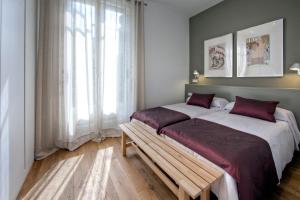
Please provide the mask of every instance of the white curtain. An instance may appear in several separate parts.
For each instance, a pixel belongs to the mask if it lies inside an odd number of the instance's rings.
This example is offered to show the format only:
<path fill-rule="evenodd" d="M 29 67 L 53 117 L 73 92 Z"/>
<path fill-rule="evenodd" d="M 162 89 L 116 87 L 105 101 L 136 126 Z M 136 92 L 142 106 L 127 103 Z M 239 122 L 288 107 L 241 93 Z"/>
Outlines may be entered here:
<path fill-rule="evenodd" d="M 131 113 L 144 106 L 144 72 L 143 19 L 143 3 L 125 0 L 40 0 L 39 3 L 37 85 L 36 142 L 36 159 L 42 159 L 60 148 L 74 150 L 84 143 L 94 138 L 116 136 L 118 124 L 128 121 Z"/>

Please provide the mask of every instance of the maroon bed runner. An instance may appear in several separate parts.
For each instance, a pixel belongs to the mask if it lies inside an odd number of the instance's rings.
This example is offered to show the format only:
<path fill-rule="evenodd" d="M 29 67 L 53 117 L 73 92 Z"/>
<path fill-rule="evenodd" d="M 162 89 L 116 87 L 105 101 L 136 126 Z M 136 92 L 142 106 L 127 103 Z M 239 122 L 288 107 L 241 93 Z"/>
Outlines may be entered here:
<path fill-rule="evenodd" d="M 165 108 L 161 107 L 158 107 L 154 108 L 148 109 L 141 111 L 136 112 L 131 116 L 131 120 L 133 118 L 145 123 L 146 124 L 157 130 L 158 133 L 163 127 L 179 122 L 186 120 L 189 120 L 190 118 L 189 116 L 180 112 L 175 111 Z"/>
<path fill-rule="evenodd" d="M 262 138 L 246 133 L 212 122 L 200 119 L 193 119 L 182 122 L 163 128 L 160 133 L 166 135 L 184 145 L 222 168 L 236 180 L 240 200 L 255 200 L 262 199 L 265 191 L 273 187 L 278 183 L 278 179 L 274 162 L 269 144 Z"/>

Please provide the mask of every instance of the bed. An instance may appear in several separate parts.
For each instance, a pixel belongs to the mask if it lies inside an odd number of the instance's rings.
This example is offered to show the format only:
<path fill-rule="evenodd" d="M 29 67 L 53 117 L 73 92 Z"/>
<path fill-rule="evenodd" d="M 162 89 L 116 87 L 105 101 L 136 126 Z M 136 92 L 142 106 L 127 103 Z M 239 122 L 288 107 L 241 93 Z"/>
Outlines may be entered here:
<path fill-rule="evenodd" d="M 233 101 L 235 96 L 239 95 L 250 98 L 255 98 L 263 100 L 271 100 L 269 99 L 280 101 L 280 105 L 279 106 L 293 111 L 294 115 L 292 116 L 287 115 L 286 120 L 277 120 L 276 123 L 272 123 L 250 117 L 228 114 L 229 111 L 218 108 L 208 110 L 198 107 L 185 105 L 185 103 L 166 106 L 166 108 L 175 110 L 187 114 L 192 118 L 198 118 L 216 123 L 250 134 L 254 135 L 264 140 L 269 144 L 275 165 L 278 178 L 280 180 L 285 166 L 292 160 L 294 151 L 299 150 L 299 146 L 300 135 L 296 119 L 300 117 L 300 112 L 298 104 L 300 100 L 300 90 L 296 89 L 257 88 L 227 86 L 189 85 L 186 85 L 186 98 L 189 93 L 195 92 L 202 93 L 214 93 L 229 100 Z M 237 185 L 234 178 L 219 167 L 212 163 L 214 165 L 225 173 L 224 177 L 212 186 L 212 191 L 220 198 L 218 199 L 233 200 L 238 199 Z M 207 160 L 202 156 L 169 137 L 162 135 L 165 139 L 170 141 L 196 157 L 201 160 Z"/>
<path fill-rule="evenodd" d="M 286 165 L 292 160 L 294 151 L 298 149 L 298 139 L 300 136 L 300 132 L 293 127 L 296 126 L 296 121 L 293 120 L 289 121 L 277 121 L 276 123 L 272 123 L 258 119 L 237 115 L 229 114 L 228 110 L 212 113 L 198 117 L 198 118 L 216 123 L 238 130 L 242 131 L 246 133 L 252 134 L 264 139 L 270 146 L 273 158 L 275 165 L 278 178 L 281 179 L 283 171 Z M 235 200 L 239 199 L 238 197 L 237 186 L 235 179 L 230 175 L 222 169 L 213 163 L 211 163 L 225 173 L 224 177 L 217 182 L 212 185 L 212 190 L 216 195 L 219 199 L 226 200 Z M 206 159 L 200 155 L 171 138 L 167 136 L 163 135 L 166 139 L 181 147 L 196 157 L 201 160 Z"/>

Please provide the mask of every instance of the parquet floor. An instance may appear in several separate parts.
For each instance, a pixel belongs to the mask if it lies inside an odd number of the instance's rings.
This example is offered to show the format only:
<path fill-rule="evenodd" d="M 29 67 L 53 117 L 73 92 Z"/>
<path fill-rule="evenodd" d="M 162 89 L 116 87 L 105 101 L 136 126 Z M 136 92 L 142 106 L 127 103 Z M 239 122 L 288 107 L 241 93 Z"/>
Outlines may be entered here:
<path fill-rule="evenodd" d="M 173 194 L 159 179 L 143 161 L 136 155 L 134 151 L 129 149 L 127 158 L 122 158 L 120 150 L 120 139 L 110 138 L 101 143 L 89 142 L 73 152 L 61 150 L 41 161 L 34 162 L 33 166 L 17 199 L 33 199 L 46 200 L 50 199 L 69 200 L 77 200 L 81 199 L 94 200 L 104 199 L 111 200 L 132 200 L 136 199 L 153 200 L 173 200 L 177 199 Z M 276 200 L 300 200 L 300 154 L 296 154 L 292 163 L 286 168 L 283 179 L 280 186 L 270 195 L 269 199 Z"/>

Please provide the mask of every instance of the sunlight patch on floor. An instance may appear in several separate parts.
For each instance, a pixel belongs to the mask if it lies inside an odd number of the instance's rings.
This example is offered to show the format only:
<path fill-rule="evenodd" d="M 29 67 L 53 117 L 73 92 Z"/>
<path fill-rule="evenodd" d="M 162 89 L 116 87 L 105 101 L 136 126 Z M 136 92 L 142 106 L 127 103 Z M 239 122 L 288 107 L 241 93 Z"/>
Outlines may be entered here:
<path fill-rule="evenodd" d="M 80 163 L 84 155 L 79 155 L 81 156 L 72 157 L 61 161 L 55 166 L 56 167 L 45 174 L 43 176 L 32 188 L 26 195 L 23 199 L 38 199 L 42 200 L 53 199 L 59 199 L 60 196 L 69 182 Z"/>
<path fill-rule="evenodd" d="M 111 163 L 113 151 L 113 147 L 111 147 L 98 151 L 95 160 L 94 164 L 85 180 L 82 188 L 77 198 L 78 200 L 83 199 L 95 200 L 104 199 L 108 180 Z"/>

